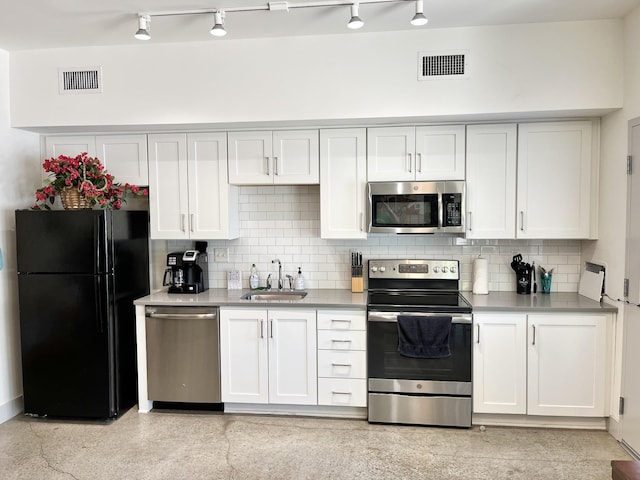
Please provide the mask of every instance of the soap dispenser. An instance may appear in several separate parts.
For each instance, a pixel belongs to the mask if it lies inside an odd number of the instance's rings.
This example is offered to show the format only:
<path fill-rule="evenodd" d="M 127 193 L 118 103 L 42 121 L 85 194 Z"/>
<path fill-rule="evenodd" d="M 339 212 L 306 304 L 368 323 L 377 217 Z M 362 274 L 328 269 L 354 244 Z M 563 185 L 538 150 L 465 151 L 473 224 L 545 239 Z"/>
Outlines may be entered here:
<path fill-rule="evenodd" d="M 303 275 L 301 271 L 301 267 L 298 267 L 298 272 L 295 281 L 295 290 L 304 290 L 305 286 L 305 280 Z"/>
<path fill-rule="evenodd" d="M 252 264 L 250 275 L 250 289 L 254 290 L 259 288 L 259 277 L 256 266 L 255 264 Z"/>

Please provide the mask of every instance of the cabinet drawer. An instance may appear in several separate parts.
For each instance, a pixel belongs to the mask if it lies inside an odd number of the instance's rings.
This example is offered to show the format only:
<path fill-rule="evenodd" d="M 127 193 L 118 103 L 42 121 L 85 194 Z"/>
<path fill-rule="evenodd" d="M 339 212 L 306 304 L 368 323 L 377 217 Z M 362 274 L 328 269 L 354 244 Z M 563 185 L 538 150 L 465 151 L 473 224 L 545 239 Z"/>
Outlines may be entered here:
<path fill-rule="evenodd" d="M 318 378 L 318 405 L 344 406 L 365 407 L 367 399 L 366 379 L 354 379 Z"/>
<path fill-rule="evenodd" d="M 318 377 L 348 378 L 358 378 L 362 379 L 366 378 L 366 353 L 363 351 L 346 351 L 324 350 L 318 350 Z"/>
<path fill-rule="evenodd" d="M 366 311 L 356 311 L 352 312 L 325 310 L 327 311 L 319 310 L 317 314 L 318 330 L 355 330 L 362 331 L 366 330 Z"/>
<path fill-rule="evenodd" d="M 366 351 L 366 331 L 347 331 L 325 330 L 318 330 L 318 350 L 357 350 Z"/>

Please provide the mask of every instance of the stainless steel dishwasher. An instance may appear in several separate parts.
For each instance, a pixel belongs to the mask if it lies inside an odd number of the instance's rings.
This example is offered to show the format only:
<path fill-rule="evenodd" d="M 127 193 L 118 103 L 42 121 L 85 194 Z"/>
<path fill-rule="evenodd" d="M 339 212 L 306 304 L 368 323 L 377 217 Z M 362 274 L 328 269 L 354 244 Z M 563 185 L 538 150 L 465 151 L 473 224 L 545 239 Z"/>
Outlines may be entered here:
<path fill-rule="evenodd" d="M 221 403 L 219 337 L 219 307 L 191 307 L 147 306 L 146 311 L 146 328 L 148 395 L 150 400 L 160 402 Z"/>

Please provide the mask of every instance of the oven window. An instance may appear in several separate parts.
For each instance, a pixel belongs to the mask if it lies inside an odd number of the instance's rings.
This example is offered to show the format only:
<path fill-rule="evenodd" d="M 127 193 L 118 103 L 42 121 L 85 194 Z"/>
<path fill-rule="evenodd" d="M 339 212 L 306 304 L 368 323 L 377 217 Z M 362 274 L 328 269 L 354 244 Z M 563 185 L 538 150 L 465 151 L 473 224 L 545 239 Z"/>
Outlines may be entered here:
<path fill-rule="evenodd" d="M 438 227 L 438 194 L 411 194 L 407 195 L 372 195 L 372 225 L 378 227 L 396 227 L 409 226 Z"/>
<path fill-rule="evenodd" d="M 404 357 L 398 353 L 398 343 L 397 322 L 375 322 L 369 321 L 368 326 L 368 378 L 420 380 L 471 382 L 471 324 L 452 323 L 449 343 L 451 351 L 451 356 L 437 359 L 419 359 Z"/>

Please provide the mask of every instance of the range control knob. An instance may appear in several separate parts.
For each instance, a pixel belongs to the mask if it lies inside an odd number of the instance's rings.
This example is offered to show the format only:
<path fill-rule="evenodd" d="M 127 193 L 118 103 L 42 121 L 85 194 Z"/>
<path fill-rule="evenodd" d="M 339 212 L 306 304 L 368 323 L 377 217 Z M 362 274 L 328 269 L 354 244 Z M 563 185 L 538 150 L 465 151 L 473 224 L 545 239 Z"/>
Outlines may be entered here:
<path fill-rule="evenodd" d="M 374 266 L 372 266 L 371 269 L 372 272 L 376 272 L 378 271 L 378 267 Z"/>
<path fill-rule="evenodd" d="M 448 269 L 448 267 L 447 266 L 443 266 L 442 268 L 442 272 L 445 273 L 447 273 Z"/>
<path fill-rule="evenodd" d="M 456 273 L 456 268 L 455 266 L 451 266 L 450 268 L 450 272 L 452 273 Z"/>
<path fill-rule="evenodd" d="M 440 269 L 438 266 L 434 266 L 433 268 L 433 272 L 436 273 L 437 273 L 441 270 Z"/>
<path fill-rule="evenodd" d="M 387 269 L 383 266 L 382 265 L 379 269 L 380 272 L 385 272 L 386 270 Z"/>

